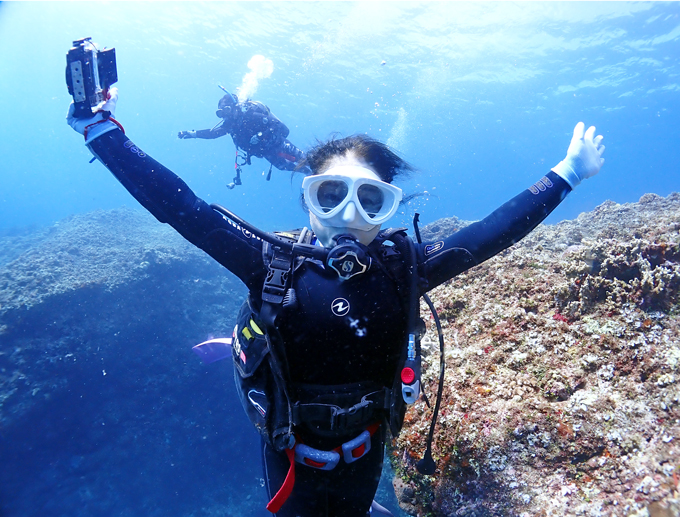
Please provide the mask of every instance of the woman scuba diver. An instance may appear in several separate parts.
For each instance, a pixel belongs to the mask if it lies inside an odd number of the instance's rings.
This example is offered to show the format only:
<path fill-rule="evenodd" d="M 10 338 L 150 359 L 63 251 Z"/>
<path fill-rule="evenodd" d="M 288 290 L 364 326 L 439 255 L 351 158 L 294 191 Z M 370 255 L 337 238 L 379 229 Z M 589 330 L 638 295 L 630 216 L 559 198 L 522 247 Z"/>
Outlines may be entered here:
<path fill-rule="evenodd" d="M 262 436 L 264 475 L 271 500 L 267 509 L 282 517 L 362 516 L 387 512 L 373 502 L 381 472 L 386 436 L 400 433 L 406 405 L 420 397 L 419 341 L 423 326 L 418 314 L 418 298 L 437 286 L 502 251 L 529 233 L 583 180 L 596 174 L 602 165 L 602 136 L 594 137 L 595 128 L 577 124 L 565 158 L 538 181 L 485 218 L 435 242 L 414 242 L 402 231 L 381 228 L 395 214 L 403 194 L 392 182 L 400 175 L 412 171 L 412 167 L 379 141 L 360 135 L 327 141 L 308 151 L 304 163 L 313 172 L 303 180 L 303 199 L 309 210 L 311 228 L 284 235 L 271 235 L 253 228 L 226 209 L 205 203 L 176 175 L 142 151 L 126 135 L 113 116 L 119 92 L 112 87 L 108 100 L 92 118 L 78 120 L 70 109 L 67 122 L 82 135 L 93 154 L 146 209 L 237 276 L 248 287 L 248 298 L 240 312 L 232 343 L 236 385 L 247 414 Z M 420 466 L 427 473 L 434 473 L 435 464 L 427 453 Z"/>

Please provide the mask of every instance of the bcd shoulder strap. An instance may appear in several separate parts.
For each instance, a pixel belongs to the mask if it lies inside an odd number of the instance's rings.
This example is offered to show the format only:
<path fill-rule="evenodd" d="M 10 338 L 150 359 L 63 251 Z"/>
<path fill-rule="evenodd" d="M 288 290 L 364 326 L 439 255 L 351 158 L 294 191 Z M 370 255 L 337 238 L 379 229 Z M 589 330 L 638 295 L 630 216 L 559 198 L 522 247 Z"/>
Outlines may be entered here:
<path fill-rule="evenodd" d="M 265 241 L 263 248 L 263 262 L 269 268 L 263 285 L 261 310 L 259 316 L 266 327 L 266 337 L 270 351 L 268 361 L 277 388 L 272 395 L 275 412 L 270 425 L 269 437 L 272 444 L 278 451 L 290 447 L 294 444 L 293 429 L 293 417 L 291 387 L 284 347 L 276 329 L 275 321 L 282 307 L 295 302 L 295 296 L 291 286 L 295 258 L 292 251 Z M 291 242 L 309 244 L 312 236 L 307 227 L 296 231 L 277 233 L 279 238 Z"/>
<path fill-rule="evenodd" d="M 295 258 L 291 250 L 265 241 L 262 250 L 264 264 L 267 266 L 268 270 L 263 286 L 262 297 L 263 302 L 277 305 L 283 303 L 292 279 L 292 273 Z M 292 243 L 310 244 L 313 233 L 306 228 L 286 232 L 277 232 L 276 235 L 283 240 Z"/>
<path fill-rule="evenodd" d="M 422 279 L 419 273 L 415 245 L 413 241 L 406 233 L 404 228 L 386 229 L 379 233 L 380 249 L 384 258 L 383 266 L 388 275 L 395 281 L 406 313 L 409 318 L 409 333 L 413 335 L 413 349 L 410 353 L 408 341 L 404 343 L 398 368 L 394 378 L 389 416 L 389 424 L 392 435 L 396 437 L 402 428 L 407 403 L 402 395 L 403 388 L 401 376 L 402 370 L 407 364 L 416 369 L 418 382 L 416 391 L 420 392 L 420 341 L 425 332 L 425 322 L 420 318 L 419 303 Z M 390 246 L 381 245 L 387 240 L 391 241 L 394 245 Z M 413 353 L 414 357 L 409 356 Z"/>
<path fill-rule="evenodd" d="M 274 446 L 278 448 L 287 442 L 292 433 L 295 415 L 293 410 L 297 400 L 291 392 L 292 386 L 287 372 L 285 350 L 277 331 L 275 321 L 282 308 L 290 303 L 295 303 L 295 297 L 291 285 L 296 260 L 292 252 L 274 244 L 265 242 L 263 246 L 263 260 L 268 269 L 262 292 L 262 304 L 258 319 L 265 325 L 270 354 L 268 360 L 278 391 L 279 400 L 274 404 L 282 409 L 277 412 L 281 418 L 287 412 L 288 422 L 283 417 L 277 422 L 273 422 L 270 437 Z M 413 311 L 419 309 L 411 307 L 411 293 L 413 284 L 411 275 L 416 273 L 405 262 L 414 252 L 414 247 L 404 228 L 382 230 L 370 246 L 378 253 L 380 259 L 375 261 L 397 285 L 406 310 Z M 389 405 L 389 423 L 393 436 L 397 435 L 401 427 L 405 410 L 405 404 L 401 396 L 399 376 L 406 357 L 405 345 L 393 388 L 387 390 L 386 395 L 391 401 Z M 290 242 L 311 243 L 312 233 L 305 229 L 276 234 L 281 238 Z M 391 241 L 395 246 L 384 246 L 384 241 Z M 419 342 L 420 332 L 416 331 L 416 338 Z"/>

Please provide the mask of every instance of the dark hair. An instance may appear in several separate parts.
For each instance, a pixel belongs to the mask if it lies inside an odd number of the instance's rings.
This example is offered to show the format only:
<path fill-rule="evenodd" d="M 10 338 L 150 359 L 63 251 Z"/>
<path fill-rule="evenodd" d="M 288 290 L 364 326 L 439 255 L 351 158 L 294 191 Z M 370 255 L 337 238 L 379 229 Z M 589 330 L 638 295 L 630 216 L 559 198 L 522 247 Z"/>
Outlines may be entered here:
<path fill-rule="evenodd" d="M 314 175 L 320 174 L 326 171 L 334 158 L 345 155 L 350 152 L 370 166 L 384 182 L 391 183 L 397 175 L 402 174 L 406 175 L 416 169 L 400 157 L 385 144 L 366 135 L 358 134 L 343 138 L 333 137 L 325 142 L 320 142 L 306 153 L 304 160 L 298 168 L 309 167 Z"/>

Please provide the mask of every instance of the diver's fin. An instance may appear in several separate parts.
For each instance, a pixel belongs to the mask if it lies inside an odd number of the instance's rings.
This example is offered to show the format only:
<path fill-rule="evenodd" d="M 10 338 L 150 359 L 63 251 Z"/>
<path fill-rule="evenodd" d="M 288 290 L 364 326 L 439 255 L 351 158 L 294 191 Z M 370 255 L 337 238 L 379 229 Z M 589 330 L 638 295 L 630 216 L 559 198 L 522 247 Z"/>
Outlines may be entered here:
<path fill-rule="evenodd" d="M 231 354 L 231 350 L 232 338 L 216 338 L 201 343 L 193 347 L 192 350 L 200 357 L 204 364 L 208 364 L 229 357 Z"/>
<path fill-rule="evenodd" d="M 394 517 L 392 513 L 387 509 L 382 506 L 375 501 L 373 501 L 371 506 L 370 513 L 371 517 L 374 515 L 380 517 L 380 516 L 387 517 Z"/>

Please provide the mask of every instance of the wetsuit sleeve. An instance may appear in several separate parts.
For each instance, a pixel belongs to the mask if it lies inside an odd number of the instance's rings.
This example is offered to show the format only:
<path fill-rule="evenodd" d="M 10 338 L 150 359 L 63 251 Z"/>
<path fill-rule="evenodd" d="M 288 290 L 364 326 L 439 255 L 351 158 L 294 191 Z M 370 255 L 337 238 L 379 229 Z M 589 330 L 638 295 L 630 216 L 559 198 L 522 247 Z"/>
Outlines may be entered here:
<path fill-rule="evenodd" d="M 265 273 L 262 258 L 262 242 L 245 230 L 227 220 L 194 194 L 185 182 L 171 171 L 142 151 L 119 130 L 114 130 L 92 141 L 89 146 L 92 152 L 113 174 L 138 202 L 161 222 L 169 224 L 191 243 L 200 248 L 237 276 L 252 290 L 260 290 Z"/>
<path fill-rule="evenodd" d="M 229 133 L 222 125 L 221 125 L 216 128 L 211 129 L 195 130 L 196 138 L 207 139 L 213 139 L 221 137 Z"/>
<path fill-rule="evenodd" d="M 442 240 L 418 245 L 419 260 L 421 264 L 421 273 L 427 281 L 426 292 L 462 272 L 490 258 L 520 240 L 542 222 L 559 204 L 571 190 L 568 184 L 551 170 L 547 175 L 526 190 L 504 204 L 482 220 L 468 226 Z"/>

